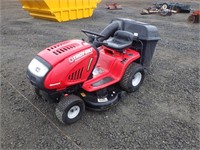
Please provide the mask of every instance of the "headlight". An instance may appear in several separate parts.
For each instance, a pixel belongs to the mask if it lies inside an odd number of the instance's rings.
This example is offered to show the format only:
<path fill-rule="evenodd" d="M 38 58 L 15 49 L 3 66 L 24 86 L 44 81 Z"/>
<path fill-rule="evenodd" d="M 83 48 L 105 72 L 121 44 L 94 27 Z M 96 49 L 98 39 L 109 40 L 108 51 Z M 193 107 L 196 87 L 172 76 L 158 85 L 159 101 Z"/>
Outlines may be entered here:
<path fill-rule="evenodd" d="M 46 66 L 36 59 L 34 58 L 30 63 L 28 67 L 29 71 L 35 75 L 39 77 L 44 77 L 45 75 L 49 70 Z"/>

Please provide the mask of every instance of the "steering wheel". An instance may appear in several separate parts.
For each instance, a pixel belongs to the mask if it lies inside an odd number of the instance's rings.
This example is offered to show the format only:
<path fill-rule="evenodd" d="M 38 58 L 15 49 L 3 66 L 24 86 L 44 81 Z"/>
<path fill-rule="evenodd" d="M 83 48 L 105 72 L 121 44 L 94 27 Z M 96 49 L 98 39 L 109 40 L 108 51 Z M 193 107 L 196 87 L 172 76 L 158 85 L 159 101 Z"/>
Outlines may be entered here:
<path fill-rule="evenodd" d="M 100 37 L 104 38 L 105 36 L 98 33 L 86 30 L 82 29 L 81 31 L 87 36 L 90 37 L 91 36 L 95 36 L 93 37 L 97 36 L 97 38 L 101 38 Z"/>
<path fill-rule="evenodd" d="M 98 43 L 102 45 L 107 45 L 107 43 L 106 42 L 102 42 L 98 40 L 101 38 L 105 38 L 105 36 L 98 33 L 86 30 L 82 29 L 81 31 L 88 37 L 90 42 L 94 42 L 94 41 Z M 96 41 L 95 40 L 96 38 Z"/>
<path fill-rule="evenodd" d="M 81 31 L 90 39 L 88 40 L 94 41 L 95 38 L 99 43 L 99 38 L 104 38 L 105 36 L 98 33 L 86 30 L 82 29 Z"/>

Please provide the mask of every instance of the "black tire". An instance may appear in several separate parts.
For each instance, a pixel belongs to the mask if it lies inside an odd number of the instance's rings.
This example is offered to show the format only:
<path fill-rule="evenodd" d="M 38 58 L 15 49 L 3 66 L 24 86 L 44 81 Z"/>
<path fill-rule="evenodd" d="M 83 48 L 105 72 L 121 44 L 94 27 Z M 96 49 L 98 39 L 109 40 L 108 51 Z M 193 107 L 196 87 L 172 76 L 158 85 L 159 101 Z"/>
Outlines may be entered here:
<path fill-rule="evenodd" d="M 169 7 L 167 3 L 163 3 L 161 7 L 163 9 L 168 9 Z"/>
<path fill-rule="evenodd" d="M 85 105 L 83 100 L 79 97 L 75 95 L 68 95 L 70 96 L 62 97 L 56 108 L 56 115 L 59 120 L 60 121 L 64 124 L 70 124 L 74 123 L 80 119 L 85 111 Z"/>
<path fill-rule="evenodd" d="M 142 66 L 142 65 L 135 63 L 131 63 L 127 68 L 121 81 L 120 80 L 120 84 L 121 88 L 130 93 L 130 92 L 134 92 L 134 91 L 138 90 L 141 85 L 143 81 L 145 76 L 145 72 L 143 67 Z M 134 82 L 135 81 L 137 82 Z"/>

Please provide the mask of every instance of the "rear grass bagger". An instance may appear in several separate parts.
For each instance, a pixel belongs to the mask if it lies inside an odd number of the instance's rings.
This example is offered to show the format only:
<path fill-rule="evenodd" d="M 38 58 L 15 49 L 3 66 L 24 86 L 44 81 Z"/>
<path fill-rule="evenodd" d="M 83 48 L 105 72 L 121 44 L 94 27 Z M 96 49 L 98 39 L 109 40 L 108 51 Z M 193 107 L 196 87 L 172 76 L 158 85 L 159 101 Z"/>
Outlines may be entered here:
<path fill-rule="evenodd" d="M 36 57 L 31 61 L 28 67 L 27 74 L 28 79 L 35 88 L 36 94 L 46 100 L 58 103 L 55 111 L 58 119 L 65 124 L 70 124 L 75 122 L 81 118 L 86 108 L 97 110 L 105 110 L 118 103 L 121 97 L 122 99 L 126 93 L 134 92 L 139 89 L 144 79 L 145 71 L 150 65 L 154 52 L 157 43 L 160 38 L 156 27 L 148 24 L 128 19 L 121 18 L 115 19 L 101 32 L 97 33 L 85 30 L 81 31 L 86 34 L 88 38 L 88 42 L 76 39 L 64 41 L 51 46 L 38 53 Z"/>

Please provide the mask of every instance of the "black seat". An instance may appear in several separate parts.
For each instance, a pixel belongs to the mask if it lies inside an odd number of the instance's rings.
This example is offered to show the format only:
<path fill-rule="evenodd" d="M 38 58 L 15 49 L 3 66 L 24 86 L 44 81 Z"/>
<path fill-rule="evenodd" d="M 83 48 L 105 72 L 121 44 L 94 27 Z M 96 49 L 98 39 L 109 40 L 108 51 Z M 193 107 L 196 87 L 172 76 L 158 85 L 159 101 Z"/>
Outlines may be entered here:
<path fill-rule="evenodd" d="M 130 47 L 132 44 L 134 37 L 134 36 L 131 32 L 120 30 L 119 30 L 115 32 L 113 38 L 111 38 L 107 40 L 106 39 L 106 44 L 105 46 L 115 50 L 121 52 L 126 48 Z"/>
<path fill-rule="evenodd" d="M 102 29 L 104 30 L 100 32 L 100 35 L 103 35 L 104 37 L 99 38 L 97 42 L 97 39 L 94 40 L 93 44 L 97 47 L 101 46 L 102 45 L 98 42 L 104 42 L 103 41 L 108 39 L 109 37 L 113 37 L 113 36 L 116 31 L 121 29 L 120 24 L 116 21 L 115 21 L 110 24 L 104 29 Z"/>

